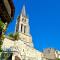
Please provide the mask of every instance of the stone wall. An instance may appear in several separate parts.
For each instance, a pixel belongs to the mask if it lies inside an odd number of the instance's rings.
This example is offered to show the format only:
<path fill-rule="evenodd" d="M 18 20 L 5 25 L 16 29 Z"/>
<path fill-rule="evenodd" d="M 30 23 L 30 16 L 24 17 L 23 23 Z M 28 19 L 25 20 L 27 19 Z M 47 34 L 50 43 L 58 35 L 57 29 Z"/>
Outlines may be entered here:
<path fill-rule="evenodd" d="M 15 41 L 10 40 L 6 38 L 5 39 L 3 43 L 2 48 L 4 50 L 11 49 L 9 50 L 15 51 L 15 53 L 12 54 L 14 54 L 13 57 L 17 56 L 21 58 L 23 60 L 23 59 L 28 60 L 28 59 L 33 60 L 31 59 L 36 60 L 40 60 L 44 57 L 43 53 L 38 51 L 39 50 L 36 50 L 33 48 L 27 45 L 22 41 L 21 40 Z M 16 52 L 16 51 L 17 51 L 18 52 Z"/>

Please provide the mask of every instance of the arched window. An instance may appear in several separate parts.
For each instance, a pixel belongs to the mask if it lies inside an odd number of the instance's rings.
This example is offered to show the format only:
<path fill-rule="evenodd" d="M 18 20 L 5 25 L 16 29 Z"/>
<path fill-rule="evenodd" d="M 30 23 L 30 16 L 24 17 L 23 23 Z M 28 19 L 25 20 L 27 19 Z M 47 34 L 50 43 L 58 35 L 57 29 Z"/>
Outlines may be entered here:
<path fill-rule="evenodd" d="M 21 24 L 21 33 L 23 30 L 23 24 Z"/>
<path fill-rule="evenodd" d="M 26 33 L 26 26 L 24 26 L 24 33 Z"/>
<path fill-rule="evenodd" d="M 26 18 L 22 18 L 22 22 L 26 22 Z"/>
<path fill-rule="evenodd" d="M 24 21 L 24 18 L 22 18 L 22 21 Z"/>

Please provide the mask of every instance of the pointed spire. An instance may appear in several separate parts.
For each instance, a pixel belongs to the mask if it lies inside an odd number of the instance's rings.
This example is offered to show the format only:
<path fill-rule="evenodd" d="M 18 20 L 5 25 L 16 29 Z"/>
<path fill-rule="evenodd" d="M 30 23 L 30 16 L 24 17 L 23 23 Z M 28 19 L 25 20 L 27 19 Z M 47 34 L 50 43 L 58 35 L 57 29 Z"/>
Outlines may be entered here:
<path fill-rule="evenodd" d="M 26 16 L 26 12 L 25 5 L 23 5 L 22 11 L 21 15 L 22 13 L 22 16 Z"/>

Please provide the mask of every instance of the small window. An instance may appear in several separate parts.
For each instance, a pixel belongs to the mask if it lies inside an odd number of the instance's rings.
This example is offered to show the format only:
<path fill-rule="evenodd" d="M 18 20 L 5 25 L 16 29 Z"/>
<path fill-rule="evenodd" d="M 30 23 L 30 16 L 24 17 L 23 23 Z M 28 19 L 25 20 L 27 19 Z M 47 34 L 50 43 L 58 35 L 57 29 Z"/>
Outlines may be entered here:
<path fill-rule="evenodd" d="M 21 24 L 21 33 L 23 30 L 23 24 Z"/>
<path fill-rule="evenodd" d="M 24 26 L 24 33 L 26 33 L 26 26 Z"/>
<path fill-rule="evenodd" d="M 26 19 L 23 21 L 26 22 Z"/>
<path fill-rule="evenodd" d="M 24 18 L 22 18 L 22 22 L 26 22 L 26 19 Z"/>
<path fill-rule="evenodd" d="M 24 18 L 22 18 L 22 21 L 24 21 Z"/>

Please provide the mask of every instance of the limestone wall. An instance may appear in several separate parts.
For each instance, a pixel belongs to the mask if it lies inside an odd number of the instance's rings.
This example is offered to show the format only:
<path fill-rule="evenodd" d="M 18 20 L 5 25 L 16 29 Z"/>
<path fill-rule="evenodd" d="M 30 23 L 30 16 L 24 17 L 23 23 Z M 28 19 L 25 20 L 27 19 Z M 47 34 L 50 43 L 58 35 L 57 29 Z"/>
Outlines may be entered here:
<path fill-rule="evenodd" d="M 30 59 L 31 60 L 33 59 L 33 60 L 41 60 L 44 56 L 42 52 L 40 52 L 29 46 L 26 45 L 23 41 L 19 40 L 18 41 L 13 41 L 6 38 L 5 38 L 5 40 L 4 40 L 3 45 L 2 45 L 3 51 L 5 49 L 6 51 L 8 49 L 12 50 L 12 51 L 17 51 L 18 52 L 17 55 L 20 55 L 21 57 L 20 58 L 27 60 Z M 12 46 L 13 48 L 11 48 Z M 10 48 L 11 48 L 11 49 Z"/>

